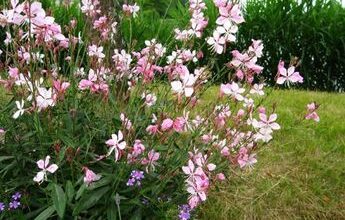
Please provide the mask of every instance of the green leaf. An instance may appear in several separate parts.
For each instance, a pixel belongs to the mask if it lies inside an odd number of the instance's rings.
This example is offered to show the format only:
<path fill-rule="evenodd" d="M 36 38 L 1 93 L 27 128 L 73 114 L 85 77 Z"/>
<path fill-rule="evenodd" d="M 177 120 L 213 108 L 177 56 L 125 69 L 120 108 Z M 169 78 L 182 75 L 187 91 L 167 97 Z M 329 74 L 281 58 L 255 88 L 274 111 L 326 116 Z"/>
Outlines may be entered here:
<path fill-rule="evenodd" d="M 82 195 L 86 188 L 86 185 L 84 184 L 83 183 L 77 192 L 76 197 L 75 199 L 78 200 Z"/>
<path fill-rule="evenodd" d="M 96 204 L 109 190 L 109 187 L 104 187 L 102 188 L 101 188 L 85 195 L 83 197 L 78 203 L 73 212 L 73 214 L 74 216 L 80 213 L 81 211 L 86 210 L 90 208 Z"/>
<path fill-rule="evenodd" d="M 11 156 L 0 156 L 0 162 L 1 162 L 5 160 L 12 159 L 15 157 Z"/>
<path fill-rule="evenodd" d="M 54 185 L 52 193 L 52 196 L 53 202 L 55 209 L 57 212 L 60 218 L 63 218 L 66 206 L 66 196 L 63 190 L 59 185 L 55 184 Z"/>
<path fill-rule="evenodd" d="M 68 202 L 71 202 L 74 196 L 75 192 L 75 191 L 72 183 L 69 179 L 66 184 L 66 193 Z"/>
<path fill-rule="evenodd" d="M 54 212 L 55 210 L 54 206 L 49 206 L 49 207 L 40 213 L 34 220 L 45 220 L 49 218 Z"/>

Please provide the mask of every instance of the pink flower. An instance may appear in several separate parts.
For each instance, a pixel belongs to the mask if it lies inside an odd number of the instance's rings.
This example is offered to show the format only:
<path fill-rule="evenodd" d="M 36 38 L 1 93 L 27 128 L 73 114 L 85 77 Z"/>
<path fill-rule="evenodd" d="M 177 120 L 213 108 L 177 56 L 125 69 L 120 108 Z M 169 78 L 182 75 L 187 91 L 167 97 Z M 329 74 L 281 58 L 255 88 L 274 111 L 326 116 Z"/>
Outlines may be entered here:
<path fill-rule="evenodd" d="M 188 166 L 183 166 L 182 169 L 185 174 L 189 176 L 188 177 L 186 181 L 187 192 L 190 194 L 188 202 L 192 209 L 194 208 L 203 201 L 205 201 L 207 196 L 207 191 L 209 187 L 209 179 L 208 177 L 200 166 L 196 167 L 192 160 L 188 160 Z"/>
<path fill-rule="evenodd" d="M 156 102 L 157 101 L 157 97 L 153 94 L 147 93 L 143 93 L 142 95 L 142 99 L 146 100 L 145 101 L 145 104 L 149 107 L 153 106 Z"/>
<path fill-rule="evenodd" d="M 218 173 L 216 176 L 217 180 L 221 181 L 225 180 L 225 175 L 222 173 Z"/>
<path fill-rule="evenodd" d="M 96 75 L 94 70 L 90 69 L 88 76 L 88 77 L 87 81 L 86 79 L 82 79 L 79 83 L 78 87 L 81 91 L 82 90 L 90 89 L 94 84 L 97 80 L 97 75 Z"/>
<path fill-rule="evenodd" d="M 158 125 L 149 125 L 146 129 L 147 132 L 151 135 L 153 135 L 157 133 L 158 131 Z"/>
<path fill-rule="evenodd" d="M 83 167 L 83 169 L 85 173 L 84 179 L 84 183 L 88 186 L 92 183 L 99 180 L 101 177 L 101 175 L 96 174 L 91 170 L 86 167 Z"/>
<path fill-rule="evenodd" d="M 173 124 L 173 129 L 177 132 L 182 132 L 186 130 L 186 121 L 184 117 L 179 117 L 177 118 L 176 118 Z"/>
<path fill-rule="evenodd" d="M 141 162 L 141 164 L 146 165 L 147 165 L 146 168 L 146 172 L 148 173 L 150 168 L 153 172 L 155 169 L 156 164 L 157 166 L 157 162 L 160 156 L 160 153 L 153 151 L 155 150 L 150 150 L 152 151 L 149 151 L 147 158 L 144 158 Z"/>
<path fill-rule="evenodd" d="M 54 88 L 58 93 L 63 94 L 65 93 L 68 88 L 69 88 L 70 84 L 69 82 L 62 82 L 59 80 L 54 80 L 53 82 Z"/>
<path fill-rule="evenodd" d="M 240 165 L 240 168 L 249 167 L 251 167 L 257 162 L 256 155 L 254 154 L 249 155 L 248 153 L 248 149 L 244 147 L 242 147 L 239 152 L 237 159 L 238 164 Z"/>
<path fill-rule="evenodd" d="M 125 14 L 129 16 L 129 15 L 133 15 L 134 18 L 137 17 L 137 13 L 140 9 L 140 8 L 136 3 L 133 5 L 124 4 L 122 7 Z"/>
<path fill-rule="evenodd" d="M 126 143 L 127 142 L 123 141 L 123 135 L 121 131 L 118 131 L 118 135 L 114 134 L 112 134 L 112 138 L 106 141 L 106 143 L 110 148 L 107 154 L 108 157 L 114 150 L 115 154 L 115 161 L 118 161 L 121 155 L 121 151 L 125 149 L 126 145 Z"/>
<path fill-rule="evenodd" d="M 320 120 L 320 118 L 316 111 L 319 106 L 314 102 L 313 102 L 307 105 L 307 113 L 305 117 L 305 119 L 309 120 L 311 119 L 315 121 L 315 122 L 319 122 Z"/>
<path fill-rule="evenodd" d="M 15 67 L 16 68 L 13 68 L 9 67 L 9 76 L 13 79 L 18 79 L 19 75 L 19 69 Z"/>
<path fill-rule="evenodd" d="M 287 70 L 284 66 L 284 62 L 282 61 L 280 61 L 278 67 L 278 73 L 277 84 L 284 84 L 285 82 L 290 83 L 303 83 L 303 77 L 298 73 L 300 72 L 295 72 L 295 68 L 294 66 L 290 66 Z"/>
<path fill-rule="evenodd" d="M 99 1 L 97 0 L 82 0 L 82 5 L 81 9 L 82 13 L 84 13 L 89 16 L 93 17 L 97 14 L 101 12 L 100 10 L 96 8 L 99 4 Z"/>
<path fill-rule="evenodd" d="M 264 113 L 260 113 L 259 115 L 260 121 L 258 122 L 254 120 L 253 122 L 253 126 L 257 128 L 262 128 L 272 130 L 278 130 L 280 129 L 280 125 L 274 121 L 278 120 L 277 119 L 277 114 L 271 114 L 268 119 L 267 115 Z"/>
<path fill-rule="evenodd" d="M 45 160 L 43 160 L 43 159 L 36 162 L 38 167 L 41 169 L 34 178 L 33 181 L 38 182 L 36 183 L 40 184 L 44 181 L 47 181 L 47 172 L 51 173 L 55 173 L 58 168 L 59 167 L 55 164 L 53 164 L 49 165 L 50 157 L 51 156 L 46 156 Z"/>
<path fill-rule="evenodd" d="M 238 84 L 234 82 L 230 83 L 232 84 L 221 84 L 221 89 L 220 87 L 221 94 L 229 95 L 233 97 L 234 98 L 239 101 L 243 101 L 244 99 L 244 98 L 241 94 L 245 92 L 245 90 L 244 88 L 240 88 Z"/>
<path fill-rule="evenodd" d="M 128 130 L 130 130 L 132 128 L 132 124 L 131 120 L 126 117 L 124 113 L 121 113 L 120 115 L 120 119 L 121 121 L 123 126 Z"/>
<path fill-rule="evenodd" d="M 96 45 L 92 45 L 88 47 L 88 54 L 90 57 L 94 57 L 98 58 L 99 63 L 104 57 L 105 59 L 105 54 L 103 52 L 103 48 L 102 46 L 98 47 Z"/>
<path fill-rule="evenodd" d="M 161 125 L 161 127 L 162 131 L 166 131 L 172 129 L 174 121 L 172 119 L 168 118 L 166 119 L 164 119 Z"/>
<path fill-rule="evenodd" d="M 259 96 L 263 96 L 265 94 L 263 90 L 264 86 L 264 84 L 254 84 L 250 91 L 250 94 L 258 94 Z"/>
<path fill-rule="evenodd" d="M 145 147 L 142 143 L 141 140 L 135 140 L 135 143 L 133 147 L 132 155 L 136 157 L 141 154 L 145 151 Z"/>

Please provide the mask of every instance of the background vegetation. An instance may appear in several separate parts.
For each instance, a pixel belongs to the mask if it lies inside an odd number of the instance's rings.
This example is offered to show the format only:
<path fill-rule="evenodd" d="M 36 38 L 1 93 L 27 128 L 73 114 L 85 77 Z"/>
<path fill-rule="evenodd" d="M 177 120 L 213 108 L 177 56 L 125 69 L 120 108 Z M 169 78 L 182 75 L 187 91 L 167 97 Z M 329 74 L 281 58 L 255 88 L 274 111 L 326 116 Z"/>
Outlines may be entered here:
<path fill-rule="evenodd" d="M 251 39 L 262 39 L 265 46 L 265 60 L 260 61 L 265 68 L 263 75 L 267 83 L 273 83 L 276 74 L 277 64 L 280 59 L 289 60 L 293 55 L 301 60 L 300 71 L 306 80 L 302 87 L 307 89 L 333 91 L 345 91 L 345 61 L 344 57 L 345 49 L 345 8 L 336 0 L 303 0 L 298 2 L 294 0 L 248 0 L 244 7 L 245 23 L 241 25 L 236 49 L 243 50 L 247 48 Z M 140 18 L 131 24 L 133 31 L 133 38 L 138 40 L 135 44 L 135 48 L 142 48 L 145 40 L 155 38 L 166 45 L 174 36 L 173 28 L 184 27 L 189 22 L 188 1 L 182 0 L 138 0 L 137 2 L 143 10 L 139 14 Z M 69 25 L 70 18 L 74 18 L 79 22 L 75 31 L 78 32 L 82 30 L 84 24 L 76 1 L 69 6 L 65 6 L 62 0 L 60 4 L 50 0 L 43 0 L 43 5 L 56 17 L 58 24 Z M 209 18 L 209 27 L 204 34 L 211 35 L 217 12 L 211 0 L 205 0 L 208 7 L 206 13 Z M 122 1 L 101 1 L 104 7 L 114 9 L 109 12 L 114 13 L 121 8 Z M 122 27 L 124 38 L 129 38 L 129 23 L 124 23 Z M 223 57 L 219 57 L 218 64 L 228 59 L 230 54 L 226 53 Z M 217 77 L 220 81 L 226 81 L 228 76 Z M 5 0 L 1 0 L 2 5 L 9 3 Z M 1 30 L 1 38 L 5 36 Z"/>

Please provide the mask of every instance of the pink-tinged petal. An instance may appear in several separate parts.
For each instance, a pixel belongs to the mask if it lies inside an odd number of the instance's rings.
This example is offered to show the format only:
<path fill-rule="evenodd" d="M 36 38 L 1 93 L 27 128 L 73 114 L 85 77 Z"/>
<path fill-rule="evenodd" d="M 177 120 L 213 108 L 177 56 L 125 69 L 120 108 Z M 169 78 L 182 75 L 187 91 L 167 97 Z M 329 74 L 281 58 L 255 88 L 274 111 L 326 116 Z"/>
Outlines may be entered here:
<path fill-rule="evenodd" d="M 126 145 L 126 142 L 122 141 L 124 142 L 122 142 L 118 144 L 118 148 L 122 150 L 125 149 Z"/>
<path fill-rule="evenodd" d="M 204 201 L 206 200 L 206 193 L 204 192 L 199 192 L 198 194 L 201 200 Z"/>
<path fill-rule="evenodd" d="M 273 123 L 269 125 L 271 126 L 270 127 L 274 130 L 279 130 L 281 128 L 279 124 L 277 123 Z"/>
<path fill-rule="evenodd" d="M 43 170 L 44 168 L 45 170 L 44 161 L 42 160 L 40 160 L 36 162 L 38 167 Z"/>
<path fill-rule="evenodd" d="M 179 81 L 174 81 L 172 82 L 171 83 L 172 89 L 174 92 L 178 92 L 178 93 L 182 91 L 182 83 Z"/>
<path fill-rule="evenodd" d="M 124 140 L 123 139 L 123 134 L 119 129 L 118 133 L 118 137 L 117 135 L 118 141 Z"/>
<path fill-rule="evenodd" d="M 194 194 L 196 194 L 196 192 L 194 188 L 194 187 L 191 186 L 187 188 L 187 192 L 193 195 Z"/>
<path fill-rule="evenodd" d="M 185 88 L 185 96 L 187 97 L 191 97 L 194 91 L 195 90 L 191 87 L 192 88 Z"/>
<path fill-rule="evenodd" d="M 48 156 L 50 155 L 46 156 L 44 164 L 45 169 L 47 167 L 48 167 L 50 160 L 50 156 Z"/>
<path fill-rule="evenodd" d="M 285 77 L 278 77 L 277 82 L 277 84 L 281 84 L 279 85 L 285 84 L 283 83 L 287 80 L 286 79 Z"/>
<path fill-rule="evenodd" d="M 287 71 L 287 75 L 289 76 L 293 75 L 294 71 L 295 73 L 295 68 L 296 67 L 293 66 L 289 67 Z"/>
<path fill-rule="evenodd" d="M 38 172 L 37 174 L 33 179 L 33 181 L 40 183 L 44 180 L 45 173 L 42 171 Z"/>
<path fill-rule="evenodd" d="M 112 146 L 116 145 L 116 141 L 115 143 L 113 139 L 110 139 L 105 142 L 108 146 Z"/>
<path fill-rule="evenodd" d="M 47 169 L 48 172 L 52 173 L 56 172 L 56 171 L 58 168 L 59 167 L 55 164 L 51 164 L 53 165 L 50 165 Z"/>
<path fill-rule="evenodd" d="M 267 118 L 266 114 L 261 113 L 260 112 L 259 117 L 262 122 L 267 122 Z"/>
<path fill-rule="evenodd" d="M 182 169 L 184 173 L 188 175 L 191 174 L 190 169 L 188 166 L 183 166 Z"/>
<path fill-rule="evenodd" d="M 191 197 L 190 197 L 188 201 L 188 203 L 191 208 L 192 209 L 193 209 L 198 205 L 200 200 L 198 196 L 196 195 Z"/>
<path fill-rule="evenodd" d="M 276 121 L 277 117 L 277 114 L 272 114 L 271 116 L 270 114 L 269 121 L 269 122 L 273 122 Z"/>
<path fill-rule="evenodd" d="M 195 168 L 195 166 L 192 160 L 189 160 L 188 163 L 188 167 L 190 168 L 191 172 L 193 172 Z"/>

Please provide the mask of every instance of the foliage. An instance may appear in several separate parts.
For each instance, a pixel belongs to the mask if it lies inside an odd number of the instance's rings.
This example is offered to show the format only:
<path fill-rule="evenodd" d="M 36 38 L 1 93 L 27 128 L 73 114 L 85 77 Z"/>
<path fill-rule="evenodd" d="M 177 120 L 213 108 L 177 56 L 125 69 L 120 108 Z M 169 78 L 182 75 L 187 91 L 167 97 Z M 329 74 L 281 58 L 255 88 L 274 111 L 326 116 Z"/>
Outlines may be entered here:
<path fill-rule="evenodd" d="M 191 16 L 183 29 L 174 29 L 174 37 L 162 44 L 155 39 L 147 39 L 142 46 L 135 40 L 144 36 L 135 29 L 144 26 L 141 22 L 141 8 L 136 4 L 123 4 L 120 10 L 108 11 L 97 0 L 83 1 L 78 14 L 76 4 L 61 6 L 51 5 L 53 13 L 46 13 L 51 2 L 45 1 L 43 5 L 39 2 L 11 0 L 8 10 L 0 12 L 0 24 L 6 30 L 6 34 L 0 82 L 11 98 L 5 103 L 0 116 L 0 182 L 3 189 L 0 196 L 0 218 L 30 219 L 67 218 L 100 219 L 153 219 L 172 218 L 189 219 L 191 215 L 198 212 L 212 191 L 233 172 L 239 170 L 250 170 L 257 162 L 255 152 L 272 139 L 274 131 L 279 130 L 280 126 L 277 122 L 276 106 L 267 109 L 261 105 L 266 98 L 263 83 L 252 82 L 264 69 L 256 63 L 263 55 L 263 46 L 261 40 L 253 40 L 248 49 L 242 52 L 235 50 L 236 35 L 239 25 L 244 22 L 240 8 L 235 2 L 214 2 L 215 16 L 210 32 L 204 32 L 209 21 L 203 12 L 206 8 L 203 1 L 190 1 L 188 10 Z M 293 59 L 287 68 L 282 61 L 278 66 L 277 84 L 290 85 L 300 83 L 304 80 L 295 69 L 298 63 Z M 229 77 L 228 83 L 220 85 L 219 96 L 210 103 L 203 102 L 203 96 L 218 77 L 210 72 L 216 68 L 219 75 L 226 73 Z M 303 104 L 301 118 L 320 121 L 317 111 L 318 105 L 314 102 L 307 105 L 307 112 Z M 50 17 L 64 12 L 60 7 L 67 7 L 69 13 L 77 15 L 77 20 Z M 232 49 L 233 58 L 220 64 L 217 57 Z"/>

